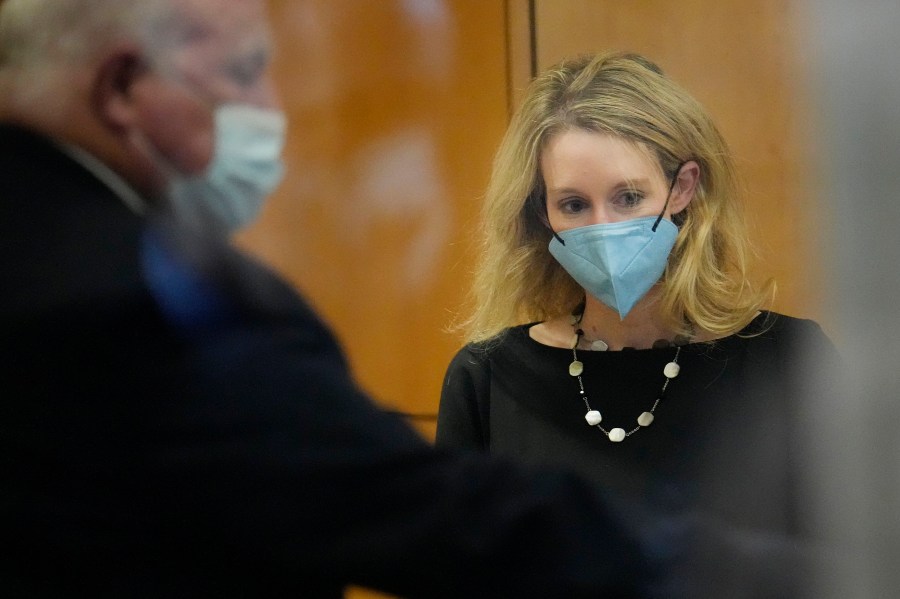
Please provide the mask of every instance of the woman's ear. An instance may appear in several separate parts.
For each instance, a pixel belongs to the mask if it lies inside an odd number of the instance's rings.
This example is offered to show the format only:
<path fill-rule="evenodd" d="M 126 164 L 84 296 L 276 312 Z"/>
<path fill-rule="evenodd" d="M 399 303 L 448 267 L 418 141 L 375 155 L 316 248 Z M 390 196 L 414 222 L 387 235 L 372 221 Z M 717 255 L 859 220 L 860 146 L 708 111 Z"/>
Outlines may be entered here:
<path fill-rule="evenodd" d="M 104 125 L 117 132 L 128 130 L 140 116 L 136 100 L 135 87 L 149 71 L 137 48 L 130 45 L 122 45 L 121 47 L 107 54 L 95 71 L 90 94 L 92 106 L 98 118 Z"/>
<path fill-rule="evenodd" d="M 695 161 L 691 160 L 684 163 L 681 167 L 677 175 L 677 179 L 673 186 L 672 193 L 669 204 L 671 215 L 675 215 L 681 212 L 687 207 L 694 197 L 700 178 L 700 165 Z"/>

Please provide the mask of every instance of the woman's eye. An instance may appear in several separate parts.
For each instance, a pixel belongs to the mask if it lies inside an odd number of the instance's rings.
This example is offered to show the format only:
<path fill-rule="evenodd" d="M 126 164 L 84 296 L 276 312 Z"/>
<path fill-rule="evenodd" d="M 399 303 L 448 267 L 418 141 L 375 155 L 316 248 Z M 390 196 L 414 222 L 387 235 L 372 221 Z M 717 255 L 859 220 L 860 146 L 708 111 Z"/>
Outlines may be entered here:
<path fill-rule="evenodd" d="M 580 198 L 574 197 L 576 198 L 569 198 L 562 200 L 559 204 L 560 209 L 563 213 L 570 214 L 577 214 L 588 208 L 588 205 L 586 201 Z"/>
<path fill-rule="evenodd" d="M 643 201 L 644 197 L 641 193 L 633 191 L 627 191 L 620 194 L 616 199 L 616 203 L 623 208 L 635 208 Z"/>

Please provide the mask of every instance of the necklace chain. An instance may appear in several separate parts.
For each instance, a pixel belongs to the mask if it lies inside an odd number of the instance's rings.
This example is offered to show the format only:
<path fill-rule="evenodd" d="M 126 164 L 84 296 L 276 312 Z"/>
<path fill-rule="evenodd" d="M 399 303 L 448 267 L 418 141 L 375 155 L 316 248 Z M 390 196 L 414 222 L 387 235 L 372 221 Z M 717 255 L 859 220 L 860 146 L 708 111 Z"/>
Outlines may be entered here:
<path fill-rule="evenodd" d="M 665 379 L 658 395 L 649 411 L 642 412 L 637 419 L 637 426 L 627 431 L 622 428 L 616 427 L 608 430 L 601 425 L 602 417 L 600 412 L 592 408 L 585 390 L 582 375 L 585 365 L 578 359 L 577 348 L 584 332 L 578 327 L 572 346 L 573 360 L 569 367 L 569 374 L 577 379 L 579 386 L 579 394 L 584 403 L 586 410 L 585 419 L 590 426 L 596 426 L 611 442 L 620 442 L 642 428 L 649 426 L 654 420 L 655 410 L 663 398 L 671 380 L 679 375 L 680 367 L 678 360 L 682 347 L 677 344 L 674 358 L 664 366 L 663 372 Z M 577 327 L 580 317 L 573 320 L 573 327 Z M 600 341 L 602 345 L 593 347 L 602 347 L 601 351 L 606 349 L 606 344 Z M 598 340 L 592 343 L 597 344 Z"/>

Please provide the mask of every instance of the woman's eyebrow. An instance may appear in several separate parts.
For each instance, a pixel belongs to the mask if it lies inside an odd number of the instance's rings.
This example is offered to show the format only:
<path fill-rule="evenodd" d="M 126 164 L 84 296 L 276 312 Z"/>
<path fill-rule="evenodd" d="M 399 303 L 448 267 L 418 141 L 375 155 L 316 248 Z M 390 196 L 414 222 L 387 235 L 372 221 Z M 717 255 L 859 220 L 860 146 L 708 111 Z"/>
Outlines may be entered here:
<path fill-rule="evenodd" d="M 624 189 L 632 189 L 637 188 L 646 189 L 652 185 L 651 178 L 641 177 L 635 178 L 622 179 L 608 188 L 612 191 L 618 191 Z M 583 195 L 585 191 L 576 187 L 564 185 L 560 187 L 552 187 L 547 189 L 548 194 L 559 195 L 575 194 L 576 195 Z"/>
<path fill-rule="evenodd" d="M 578 188 L 567 186 L 562 187 L 548 188 L 547 192 L 556 195 L 567 195 L 571 194 L 578 195 L 582 195 L 583 191 Z"/>
<path fill-rule="evenodd" d="M 650 178 L 642 177 L 637 178 L 628 178 L 622 180 L 612 187 L 613 190 L 641 188 L 645 189 L 653 185 Z"/>

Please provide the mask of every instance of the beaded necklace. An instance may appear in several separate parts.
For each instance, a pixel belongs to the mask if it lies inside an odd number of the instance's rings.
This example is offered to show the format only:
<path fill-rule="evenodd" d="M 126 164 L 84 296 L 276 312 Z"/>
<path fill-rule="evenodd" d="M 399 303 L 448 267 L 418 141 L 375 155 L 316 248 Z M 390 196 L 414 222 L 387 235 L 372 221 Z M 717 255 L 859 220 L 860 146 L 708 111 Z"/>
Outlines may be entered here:
<path fill-rule="evenodd" d="M 655 411 L 659 403 L 664 397 L 671 379 L 677 377 L 680 371 L 678 360 L 683 345 L 689 342 L 689 338 L 680 335 L 672 342 L 665 340 L 659 340 L 653 344 L 653 348 L 675 346 L 675 354 L 672 360 L 665 365 L 663 372 L 665 379 L 658 396 L 649 410 L 641 413 L 637 418 L 637 426 L 627 431 L 623 428 L 617 427 L 608 430 L 601 425 L 602 417 L 600 412 L 592 408 L 585 390 L 582 375 L 585 366 L 578 358 L 577 349 L 584 336 L 584 332 L 579 326 L 584 313 L 573 315 L 572 322 L 575 333 L 572 346 L 573 360 L 569 366 L 569 375 L 577 379 L 579 386 L 579 394 L 585 405 L 586 410 L 585 419 L 590 426 L 594 426 L 604 433 L 611 442 L 620 442 L 642 428 L 650 425 L 653 421 Z M 608 345 L 600 340 L 595 340 L 589 343 L 592 350 L 599 351 L 607 351 Z"/>

